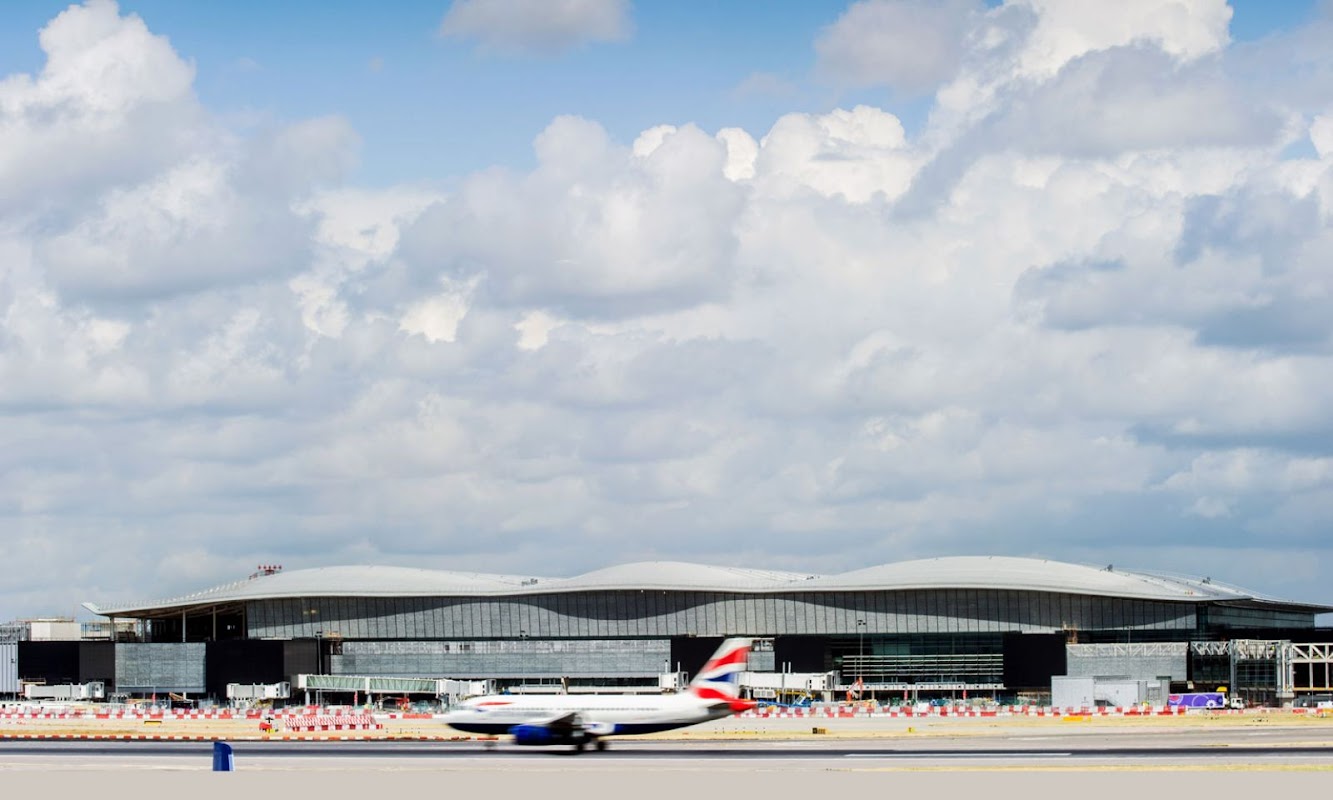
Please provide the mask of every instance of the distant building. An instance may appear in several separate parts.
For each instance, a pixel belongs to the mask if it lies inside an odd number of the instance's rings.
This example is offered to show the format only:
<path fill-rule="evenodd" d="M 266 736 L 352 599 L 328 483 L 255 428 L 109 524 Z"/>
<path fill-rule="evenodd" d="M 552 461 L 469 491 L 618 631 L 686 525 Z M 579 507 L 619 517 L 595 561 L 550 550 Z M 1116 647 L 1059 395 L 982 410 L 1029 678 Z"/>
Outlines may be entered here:
<path fill-rule="evenodd" d="M 26 641 L 28 638 L 28 628 L 27 624 L 21 621 L 16 620 L 4 623 L 0 623 L 0 643 L 12 643 L 20 641 Z"/>
<path fill-rule="evenodd" d="M 0 641 L 77 641 L 83 638 L 83 632 L 80 624 L 70 617 L 53 617 L 48 618 L 22 619 L 0 624 Z"/>

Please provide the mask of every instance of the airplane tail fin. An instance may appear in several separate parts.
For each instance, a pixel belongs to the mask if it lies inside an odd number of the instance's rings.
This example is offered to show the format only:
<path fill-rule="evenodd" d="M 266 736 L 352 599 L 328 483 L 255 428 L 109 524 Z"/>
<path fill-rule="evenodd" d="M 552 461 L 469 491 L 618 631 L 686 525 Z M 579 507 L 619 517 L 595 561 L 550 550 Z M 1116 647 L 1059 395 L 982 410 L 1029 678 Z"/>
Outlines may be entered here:
<path fill-rule="evenodd" d="M 748 657 L 753 641 L 749 638 L 732 638 L 724 641 L 688 686 L 688 690 L 694 697 L 728 703 L 734 711 L 742 711 L 753 707 L 754 703 L 740 698 L 740 674 L 746 670 Z"/>

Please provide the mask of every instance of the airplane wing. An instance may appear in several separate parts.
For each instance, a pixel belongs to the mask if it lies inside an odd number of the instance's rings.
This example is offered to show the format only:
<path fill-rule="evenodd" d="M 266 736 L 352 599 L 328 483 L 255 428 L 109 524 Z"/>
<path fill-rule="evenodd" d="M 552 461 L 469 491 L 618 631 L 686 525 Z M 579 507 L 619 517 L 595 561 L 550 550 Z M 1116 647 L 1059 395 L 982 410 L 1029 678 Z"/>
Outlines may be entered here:
<path fill-rule="evenodd" d="M 545 719 L 533 720 L 523 724 L 545 727 L 550 730 L 565 732 L 584 729 L 580 713 L 571 711 Z"/>

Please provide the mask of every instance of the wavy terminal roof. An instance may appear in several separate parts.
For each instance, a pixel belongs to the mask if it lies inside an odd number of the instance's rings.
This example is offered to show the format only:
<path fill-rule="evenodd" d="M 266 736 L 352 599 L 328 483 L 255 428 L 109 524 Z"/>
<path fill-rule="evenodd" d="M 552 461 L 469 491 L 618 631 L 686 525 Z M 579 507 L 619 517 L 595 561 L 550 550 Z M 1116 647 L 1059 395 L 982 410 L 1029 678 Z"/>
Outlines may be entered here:
<path fill-rule="evenodd" d="M 339 566 L 304 569 L 268 574 L 174 598 L 104 607 L 84 604 L 90 611 L 107 616 L 125 616 L 172 608 L 208 606 L 274 598 L 359 596 L 370 597 L 493 597 L 575 592 L 648 589 L 657 590 L 757 593 L 914 590 L 963 588 L 1054 592 L 1176 602 L 1245 601 L 1279 605 L 1315 613 L 1333 612 L 1333 607 L 1285 601 L 1206 579 L 1190 578 L 1029 558 L 989 556 L 962 556 L 897 562 L 834 575 L 818 575 L 662 561 L 621 564 L 569 578 L 517 576 L 386 566 Z"/>

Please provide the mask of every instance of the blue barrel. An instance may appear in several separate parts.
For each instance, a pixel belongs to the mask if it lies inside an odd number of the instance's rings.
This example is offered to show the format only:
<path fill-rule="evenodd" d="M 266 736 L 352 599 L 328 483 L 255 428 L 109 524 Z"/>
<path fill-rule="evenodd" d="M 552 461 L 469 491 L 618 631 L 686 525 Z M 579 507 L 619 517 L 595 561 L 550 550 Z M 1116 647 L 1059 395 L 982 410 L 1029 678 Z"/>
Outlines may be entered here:
<path fill-rule="evenodd" d="M 215 741 L 213 751 L 213 771 L 234 771 L 234 762 L 233 749 L 231 745 L 222 741 Z"/>

